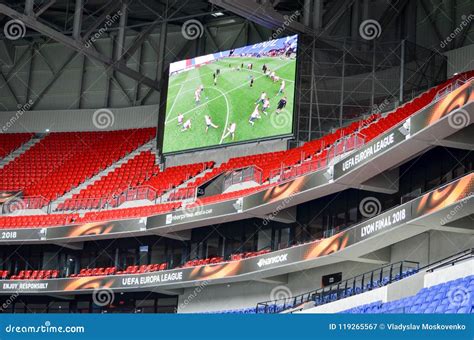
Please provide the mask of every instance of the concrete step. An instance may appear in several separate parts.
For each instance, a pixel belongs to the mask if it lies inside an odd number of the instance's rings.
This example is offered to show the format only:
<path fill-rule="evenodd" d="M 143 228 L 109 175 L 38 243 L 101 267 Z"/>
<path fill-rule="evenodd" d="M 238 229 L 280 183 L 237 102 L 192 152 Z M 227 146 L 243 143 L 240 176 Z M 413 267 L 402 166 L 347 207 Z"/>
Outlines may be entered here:
<path fill-rule="evenodd" d="M 35 145 L 42 139 L 41 137 L 37 137 L 35 136 L 25 143 L 1 160 L 0 161 L 0 169 L 2 168 L 9 163 L 13 161 L 18 157 L 27 151 Z"/>
<path fill-rule="evenodd" d="M 90 185 L 94 183 L 110 173 L 138 155 L 139 154 L 144 151 L 153 150 L 153 144 L 157 144 L 153 141 L 151 141 L 143 145 L 113 164 L 107 168 L 81 184 L 72 190 L 52 202 L 52 206 L 53 210 L 56 208 L 57 204 L 61 203 L 68 199 L 72 198 L 73 195 L 78 193 L 82 190 L 86 188 Z"/>

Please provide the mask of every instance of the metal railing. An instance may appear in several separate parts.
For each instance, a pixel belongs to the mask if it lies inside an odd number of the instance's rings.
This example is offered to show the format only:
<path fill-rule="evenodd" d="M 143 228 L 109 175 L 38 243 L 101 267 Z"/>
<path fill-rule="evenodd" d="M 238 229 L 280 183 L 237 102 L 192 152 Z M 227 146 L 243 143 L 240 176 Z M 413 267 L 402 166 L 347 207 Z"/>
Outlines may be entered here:
<path fill-rule="evenodd" d="M 453 82 L 448 85 L 443 89 L 437 92 L 435 96 L 434 101 L 437 101 L 458 88 L 469 82 L 474 80 L 474 76 L 470 78 L 466 79 L 458 79 L 454 82 Z"/>
<path fill-rule="evenodd" d="M 323 168 L 348 156 L 350 152 L 364 145 L 366 140 L 357 132 L 342 138 L 333 144 L 311 158 L 312 159 L 305 160 L 306 155 L 302 151 L 302 160 L 298 165 L 284 166 L 277 169 L 271 170 L 269 178 L 271 183 L 276 183 L 289 180 Z"/>
<path fill-rule="evenodd" d="M 92 198 L 70 199 L 53 203 L 49 202 L 48 207 L 48 212 L 55 211 L 68 211 L 91 210 L 104 210 L 117 208 L 126 202 L 143 200 L 147 200 L 155 204 L 161 204 L 178 201 L 191 198 L 196 197 L 196 187 L 174 188 L 167 190 L 158 191 L 154 188 L 149 186 L 140 186 L 142 187 L 130 188 L 119 194 L 106 197 Z"/>
<path fill-rule="evenodd" d="M 298 306 L 311 301 L 317 306 L 344 298 L 350 296 L 360 294 L 367 291 L 381 287 L 404 278 L 419 271 L 419 263 L 411 261 L 400 261 L 362 274 L 322 288 L 291 297 L 258 303 L 256 309 L 256 313 L 278 313 Z"/>
<path fill-rule="evenodd" d="M 227 190 L 228 188 L 232 185 L 249 181 L 254 181 L 258 183 L 258 184 L 262 184 L 262 171 L 258 166 L 253 165 L 253 166 L 245 168 L 234 170 L 226 174 L 225 175 L 223 186 L 223 191 Z"/>
<path fill-rule="evenodd" d="M 428 272 L 432 272 L 444 267 L 454 265 L 458 263 L 469 259 L 474 258 L 474 248 L 471 248 L 457 253 L 445 258 L 429 264 L 419 269 L 425 270 Z"/>

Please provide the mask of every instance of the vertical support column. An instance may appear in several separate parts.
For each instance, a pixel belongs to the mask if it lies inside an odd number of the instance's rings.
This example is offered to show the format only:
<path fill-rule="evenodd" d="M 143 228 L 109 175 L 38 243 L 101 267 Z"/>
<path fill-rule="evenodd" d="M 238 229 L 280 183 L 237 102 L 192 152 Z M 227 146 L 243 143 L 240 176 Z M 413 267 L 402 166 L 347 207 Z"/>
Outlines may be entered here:
<path fill-rule="evenodd" d="M 404 80 L 404 76 L 405 56 L 405 40 L 402 40 L 400 46 L 400 61 L 401 59 L 400 66 L 400 76 L 399 95 L 399 104 L 403 103 Z"/>
<path fill-rule="evenodd" d="M 128 14 L 128 5 L 127 1 L 124 0 L 122 3 L 120 20 L 119 23 L 119 27 L 117 37 L 115 53 L 115 60 L 119 60 L 121 58 L 124 51 L 125 39 L 125 30 L 127 22 Z"/>
<path fill-rule="evenodd" d="M 36 53 L 36 43 L 33 42 L 30 49 L 30 55 L 29 62 L 27 70 L 27 78 L 26 76 L 27 82 L 25 92 L 25 97 L 24 104 L 28 103 L 31 98 L 32 76 L 33 65 Z"/>
<path fill-rule="evenodd" d="M 25 14 L 29 16 L 35 15 L 34 14 L 34 10 L 33 12 L 34 6 L 34 0 L 25 0 Z"/>
<path fill-rule="evenodd" d="M 362 7 L 363 5 L 362 12 L 362 20 L 366 20 L 369 19 L 369 0 L 363 0 L 363 2 Z"/>
<path fill-rule="evenodd" d="M 355 1 L 352 5 L 351 20 L 351 35 L 353 39 L 358 39 L 359 37 L 359 28 L 360 20 L 359 15 L 360 17 L 359 8 L 359 2 Z"/>
<path fill-rule="evenodd" d="M 315 64 L 314 60 L 315 56 L 315 51 L 316 39 L 314 36 L 312 40 L 311 53 L 311 75 L 310 79 L 311 83 L 310 102 L 310 109 L 308 115 L 308 134 L 307 141 L 311 141 L 312 119 L 314 100 L 314 95 L 313 95 L 316 90 L 316 88 L 313 84 L 315 75 L 314 72 Z"/>
<path fill-rule="evenodd" d="M 341 80 L 341 87 L 340 100 L 339 119 L 339 127 L 342 127 L 343 106 L 344 100 L 344 93 L 345 69 L 346 49 L 346 40 L 344 40 L 343 49 L 342 69 Z"/>
<path fill-rule="evenodd" d="M 160 31 L 159 42 L 159 51 L 157 67 L 157 79 L 162 76 L 164 70 L 165 60 L 165 50 L 167 38 L 167 34 L 168 24 L 166 21 L 162 23 Z"/>
<path fill-rule="evenodd" d="M 80 82 L 77 105 L 77 108 L 80 109 L 82 108 L 84 86 L 84 82 L 86 71 L 86 60 L 87 58 L 83 55 L 81 55 L 81 62 L 80 68 L 81 66 Z"/>
<path fill-rule="evenodd" d="M 73 37 L 75 40 L 79 40 L 80 38 L 82 26 L 83 3 L 83 0 L 75 0 L 75 8 L 73 24 Z"/>
<path fill-rule="evenodd" d="M 133 98 L 133 105 L 136 106 L 139 101 L 140 87 L 140 82 L 137 81 L 135 85 L 134 93 Z M 142 57 L 143 43 L 137 51 L 137 72 L 141 72 L 142 62 Z"/>
<path fill-rule="evenodd" d="M 162 156 L 162 149 L 163 143 L 166 114 L 166 94 L 162 92 L 164 87 L 167 82 L 168 75 L 163 73 L 167 70 L 165 70 L 165 56 L 168 24 L 167 21 L 164 21 L 161 26 L 159 39 L 158 60 L 156 74 L 156 80 L 160 80 L 161 88 L 158 94 L 158 100 L 159 106 L 157 116 L 157 143 L 156 143 L 158 151 L 157 158 L 161 164 L 166 160 Z"/>
<path fill-rule="evenodd" d="M 114 265 L 117 268 L 119 268 L 119 248 L 116 248 L 115 254 Z"/>
<path fill-rule="evenodd" d="M 107 78 L 106 85 L 104 100 L 104 107 L 110 107 L 111 97 L 112 80 L 113 74 L 113 70 L 106 67 L 105 69 Z M 115 52 L 116 42 L 116 36 L 115 32 L 110 33 L 111 45 L 111 58 L 113 58 Z"/>
<path fill-rule="evenodd" d="M 303 15 L 303 24 L 308 27 L 310 26 L 311 20 L 310 16 L 311 14 L 311 0 L 304 0 Z"/>
<path fill-rule="evenodd" d="M 370 102 L 371 110 L 374 106 L 374 99 L 375 93 L 374 95 L 375 89 L 375 78 L 376 58 L 376 41 L 375 39 L 371 41 L 373 42 L 372 46 L 372 75 L 371 94 L 371 104 Z"/>
<path fill-rule="evenodd" d="M 321 0 L 314 0 L 313 13 L 313 28 L 317 30 L 322 28 L 322 23 L 323 5 L 323 1 Z"/>

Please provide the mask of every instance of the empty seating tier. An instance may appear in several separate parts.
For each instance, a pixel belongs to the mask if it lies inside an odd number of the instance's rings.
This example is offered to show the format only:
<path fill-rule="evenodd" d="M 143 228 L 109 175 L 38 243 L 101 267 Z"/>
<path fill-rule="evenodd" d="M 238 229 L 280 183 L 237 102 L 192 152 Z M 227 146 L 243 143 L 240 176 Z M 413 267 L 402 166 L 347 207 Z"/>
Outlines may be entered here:
<path fill-rule="evenodd" d="M 0 190 L 22 190 L 25 196 L 41 196 L 48 200 L 54 200 L 111 165 L 152 138 L 155 134 L 155 129 L 138 129 L 136 130 L 129 130 L 105 132 L 85 132 L 51 133 L 13 161 L 0 170 Z"/>
<path fill-rule="evenodd" d="M 33 133 L 23 133 L 11 134 L 7 133 L 3 134 L 3 132 L 0 136 L 0 159 L 5 157 L 25 143 L 29 141 L 33 137 Z"/>

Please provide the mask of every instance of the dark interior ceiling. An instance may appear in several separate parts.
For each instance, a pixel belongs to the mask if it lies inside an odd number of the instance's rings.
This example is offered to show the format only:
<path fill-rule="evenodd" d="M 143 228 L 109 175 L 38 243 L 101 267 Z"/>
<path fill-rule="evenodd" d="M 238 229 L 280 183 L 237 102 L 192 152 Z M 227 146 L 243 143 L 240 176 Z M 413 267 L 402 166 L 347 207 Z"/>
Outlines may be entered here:
<path fill-rule="evenodd" d="M 217 19 L 210 14 L 205 14 L 220 10 L 206 0 L 172 0 L 168 1 L 150 0 L 130 0 L 128 3 L 128 10 L 127 27 L 132 29 L 147 25 L 153 22 L 158 18 L 164 18 L 173 19 L 178 25 L 188 17 L 199 15 L 201 21 L 204 23 Z M 75 0 L 56 0 L 43 12 L 38 16 L 38 20 L 63 33 L 68 34 L 72 32 L 75 4 Z M 111 6 L 116 6 L 115 12 L 120 8 L 120 1 L 116 0 L 84 0 L 82 26 L 84 31 L 95 22 L 100 15 L 111 8 Z M 1 0 L 0 2 L 19 12 L 24 12 L 25 5 L 25 1 L 11 0 Z M 51 0 L 34 0 L 34 13 L 49 4 Z M 10 19 L 4 16 L 0 18 L 0 26 Z M 225 13 L 225 16 L 231 16 L 231 13 Z M 28 33 L 33 33 L 29 29 Z"/>
<path fill-rule="evenodd" d="M 128 0 L 127 28 L 139 30 L 141 26 L 146 26 L 161 17 L 170 19 L 179 26 L 189 17 L 198 16 L 200 21 L 204 24 L 223 21 L 221 19 L 238 18 L 232 12 L 219 7 L 207 0 Z M 47 8 L 38 16 L 38 20 L 60 32 L 67 34 L 72 33 L 75 4 L 75 0 L 34 0 L 34 13 L 40 11 L 42 7 Z M 85 31 L 101 14 L 109 10 L 111 6 L 116 6 L 115 11 L 120 8 L 120 0 L 84 0 L 82 26 Z M 261 6 L 269 5 L 282 14 L 293 12 L 302 8 L 305 0 L 278 0 L 269 2 L 265 0 L 260 0 Z M 25 12 L 25 0 L 0 0 L 0 4 L 4 4 L 21 13 Z M 4 25 L 10 18 L 0 15 L 0 25 Z M 211 13 L 221 11 L 225 15 L 218 17 L 212 16 Z M 29 30 L 25 36 L 36 35 L 35 31 Z M 239 4 L 238 0 L 234 3 Z"/>

